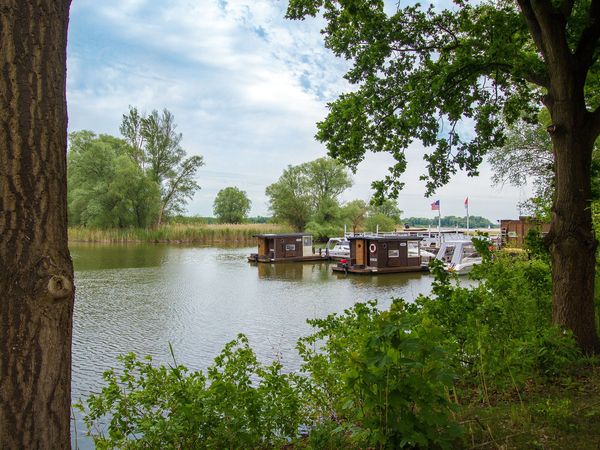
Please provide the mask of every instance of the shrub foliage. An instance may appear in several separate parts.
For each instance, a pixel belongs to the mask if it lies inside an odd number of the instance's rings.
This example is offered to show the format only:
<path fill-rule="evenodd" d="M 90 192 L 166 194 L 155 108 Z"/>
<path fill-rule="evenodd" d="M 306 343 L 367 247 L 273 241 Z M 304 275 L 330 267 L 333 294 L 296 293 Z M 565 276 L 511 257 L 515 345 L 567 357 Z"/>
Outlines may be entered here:
<path fill-rule="evenodd" d="M 462 429 L 457 419 L 460 404 L 471 402 L 489 404 L 493 398 L 518 394 L 521 388 L 562 375 L 581 357 L 571 334 L 551 324 L 551 280 L 547 259 L 534 248 L 520 256 L 493 254 L 483 246 L 484 263 L 473 271 L 471 287 L 462 287 L 436 263 L 431 268 L 435 279 L 430 296 L 421 296 L 412 305 L 397 298 L 388 310 L 378 309 L 376 301 L 357 304 L 343 313 L 309 321 L 315 332 L 299 340 L 298 350 L 303 362 L 300 374 L 286 374 L 278 360 L 266 366 L 259 363 L 243 334 L 227 345 L 206 373 L 189 371 L 181 365 L 155 367 L 150 359 L 139 360 L 132 353 L 121 358 L 123 369 L 105 372 L 106 387 L 82 405 L 90 431 L 108 420 L 103 433 L 94 432 L 98 448 L 255 448 L 292 446 L 314 448 L 451 448 L 461 444 Z"/>

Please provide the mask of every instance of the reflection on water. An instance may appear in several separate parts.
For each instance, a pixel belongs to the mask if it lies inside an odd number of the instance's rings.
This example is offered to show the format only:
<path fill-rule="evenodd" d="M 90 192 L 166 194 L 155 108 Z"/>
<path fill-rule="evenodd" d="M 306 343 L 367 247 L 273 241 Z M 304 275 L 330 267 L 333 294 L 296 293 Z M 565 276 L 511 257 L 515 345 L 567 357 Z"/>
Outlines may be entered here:
<path fill-rule="evenodd" d="M 102 385 L 102 372 L 115 365 L 117 355 L 132 351 L 140 355 L 152 355 L 157 362 L 171 362 L 168 343 L 173 345 L 178 361 L 193 369 L 205 369 L 227 342 L 235 338 L 238 333 L 245 333 L 258 356 L 264 362 L 271 361 L 276 355 L 282 357 L 284 366 L 289 370 L 297 369 L 300 362 L 295 350 L 296 339 L 311 332 L 305 320 L 343 311 L 357 302 L 378 299 L 382 307 L 388 307 L 392 298 L 401 297 L 411 301 L 419 294 L 430 292 L 431 277 L 426 274 L 389 274 L 372 276 L 332 274 L 330 264 L 325 262 L 268 264 L 248 264 L 245 256 L 254 249 L 224 248 L 206 248 L 160 245 L 71 245 L 71 251 L 74 262 L 77 288 L 74 321 L 73 364 L 73 401 L 100 389 Z M 82 438 L 85 428 L 78 418 L 78 444 L 80 448 L 90 448 L 90 442 Z"/>
<path fill-rule="evenodd" d="M 168 246 L 161 244 L 133 244 L 125 245 L 89 244 L 76 244 L 70 246 L 71 255 L 78 271 L 131 268 L 154 267 L 160 266 L 167 251 Z"/>

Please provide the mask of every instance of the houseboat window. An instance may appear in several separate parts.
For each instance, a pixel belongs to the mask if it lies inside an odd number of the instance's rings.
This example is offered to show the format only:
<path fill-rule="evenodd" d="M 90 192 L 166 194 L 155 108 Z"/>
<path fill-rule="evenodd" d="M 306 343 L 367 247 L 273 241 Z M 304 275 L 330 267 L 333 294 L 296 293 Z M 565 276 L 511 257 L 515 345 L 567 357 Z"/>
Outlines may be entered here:
<path fill-rule="evenodd" d="M 388 253 L 388 257 L 391 258 L 398 258 L 399 256 L 399 250 L 389 250 Z"/>
<path fill-rule="evenodd" d="M 304 240 L 303 243 L 304 247 L 307 247 L 312 246 L 312 236 L 304 236 L 303 239 Z"/>
<path fill-rule="evenodd" d="M 295 244 L 286 244 L 285 249 L 287 251 L 295 251 L 296 248 Z"/>

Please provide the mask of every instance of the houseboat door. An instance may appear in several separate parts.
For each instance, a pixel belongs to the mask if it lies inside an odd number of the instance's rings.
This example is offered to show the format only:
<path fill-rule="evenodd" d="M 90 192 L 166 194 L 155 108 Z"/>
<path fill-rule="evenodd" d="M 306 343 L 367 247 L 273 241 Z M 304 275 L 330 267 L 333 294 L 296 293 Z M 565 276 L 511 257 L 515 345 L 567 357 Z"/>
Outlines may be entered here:
<path fill-rule="evenodd" d="M 399 262 L 399 266 L 403 267 L 408 266 L 408 242 L 399 242 L 399 256 L 398 258 Z"/>
<path fill-rule="evenodd" d="M 364 265 L 366 264 L 365 257 L 364 240 L 360 239 L 359 239 L 355 241 L 356 243 L 356 264 L 359 265 Z"/>
<path fill-rule="evenodd" d="M 258 254 L 261 256 L 266 256 L 268 253 L 268 247 L 269 249 L 268 240 L 263 238 L 258 240 Z"/>

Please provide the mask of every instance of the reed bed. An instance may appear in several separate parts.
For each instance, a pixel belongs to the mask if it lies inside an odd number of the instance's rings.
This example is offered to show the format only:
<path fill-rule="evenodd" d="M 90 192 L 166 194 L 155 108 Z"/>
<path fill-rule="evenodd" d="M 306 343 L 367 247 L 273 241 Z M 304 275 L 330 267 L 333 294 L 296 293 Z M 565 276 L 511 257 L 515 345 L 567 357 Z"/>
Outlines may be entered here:
<path fill-rule="evenodd" d="M 140 229 L 135 228 L 123 229 L 99 229 L 80 227 L 69 227 L 69 242 L 124 243 L 170 243 L 219 244 L 255 244 L 255 239 L 251 236 L 262 233 L 284 233 L 292 231 L 287 226 L 274 224 L 167 224 L 158 228 Z"/>

